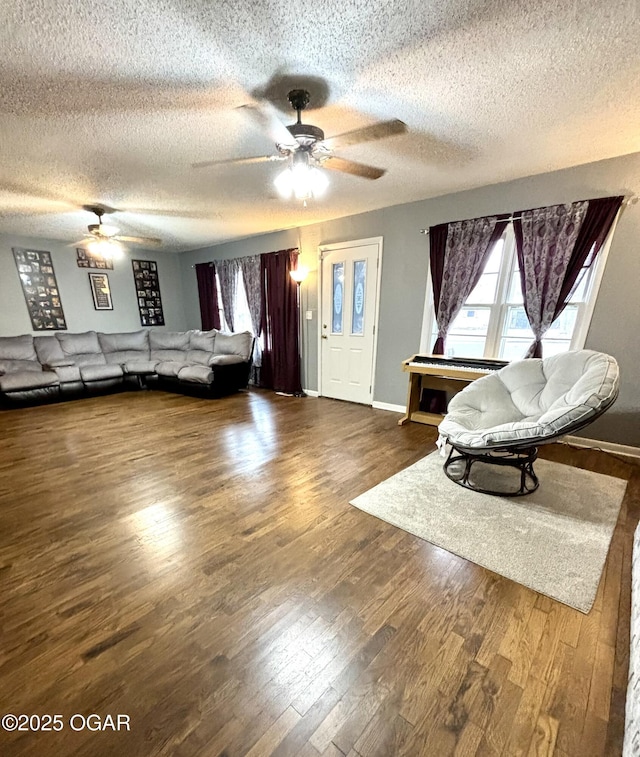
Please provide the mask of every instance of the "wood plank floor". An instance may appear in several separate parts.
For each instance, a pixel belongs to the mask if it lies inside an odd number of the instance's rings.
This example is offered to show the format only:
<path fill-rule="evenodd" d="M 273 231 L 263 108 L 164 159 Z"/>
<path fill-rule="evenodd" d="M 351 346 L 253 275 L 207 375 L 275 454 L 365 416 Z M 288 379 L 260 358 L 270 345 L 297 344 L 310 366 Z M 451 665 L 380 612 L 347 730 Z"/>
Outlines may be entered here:
<path fill-rule="evenodd" d="M 640 507 L 640 469 L 604 453 L 553 446 L 543 450 L 546 457 L 630 480 L 594 610 L 586 616 L 429 544 L 348 505 L 350 499 L 432 451 L 436 430 L 415 424 L 397 428 L 397 414 L 323 399 L 287 398 L 256 391 L 212 401 L 155 392 L 128 393 L 0 413 L 0 588 L 1 592 L 0 713 L 62 714 L 64 726 L 60 732 L 0 732 L 2 756 L 233 757 L 241 755 L 388 757 L 395 755 L 550 755 L 578 757 L 620 754 L 628 661 L 631 542 Z M 131 731 L 72 731 L 70 716 L 128 714 Z"/>

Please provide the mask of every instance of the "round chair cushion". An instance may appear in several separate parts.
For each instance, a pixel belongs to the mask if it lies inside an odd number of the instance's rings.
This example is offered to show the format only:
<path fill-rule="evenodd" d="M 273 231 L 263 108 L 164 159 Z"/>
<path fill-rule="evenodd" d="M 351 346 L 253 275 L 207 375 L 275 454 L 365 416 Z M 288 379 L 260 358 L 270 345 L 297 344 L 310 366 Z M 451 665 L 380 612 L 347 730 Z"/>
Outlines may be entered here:
<path fill-rule="evenodd" d="M 497 372 L 478 379 L 467 386 L 450 401 L 446 416 L 439 426 L 439 432 L 449 443 L 463 448 L 480 449 L 533 445 L 549 441 L 587 423 L 615 401 L 618 391 L 619 374 L 617 362 L 609 355 L 589 350 L 581 350 L 562 353 L 543 359 L 527 359 L 511 363 Z"/>

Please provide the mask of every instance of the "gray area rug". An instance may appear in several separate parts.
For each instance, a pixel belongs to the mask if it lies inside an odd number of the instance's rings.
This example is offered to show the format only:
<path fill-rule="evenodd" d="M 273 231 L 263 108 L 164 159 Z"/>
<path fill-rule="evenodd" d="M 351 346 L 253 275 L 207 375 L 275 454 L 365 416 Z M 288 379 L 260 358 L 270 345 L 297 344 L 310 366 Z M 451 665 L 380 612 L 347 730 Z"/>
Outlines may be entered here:
<path fill-rule="evenodd" d="M 540 459 L 536 462 L 535 469 L 541 483 L 538 491 L 524 497 L 503 498 L 469 491 L 450 481 L 442 471 L 443 459 L 437 451 L 354 499 L 350 504 L 451 552 L 585 613 L 589 612 L 593 604 L 626 487 L 627 481 Z"/>

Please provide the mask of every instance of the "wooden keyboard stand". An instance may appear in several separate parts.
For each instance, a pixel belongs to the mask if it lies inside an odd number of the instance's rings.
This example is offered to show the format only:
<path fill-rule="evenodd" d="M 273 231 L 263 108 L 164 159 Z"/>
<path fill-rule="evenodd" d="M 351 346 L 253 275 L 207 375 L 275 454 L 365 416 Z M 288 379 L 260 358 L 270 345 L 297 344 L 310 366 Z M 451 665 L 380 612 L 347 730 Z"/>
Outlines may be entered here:
<path fill-rule="evenodd" d="M 405 415 L 398 421 L 398 425 L 404 425 L 410 421 L 429 425 L 438 426 L 444 416 L 443 414 L 427 412 L 420 410 L 420 402 L 423 389 L 431 389 L 442 390 L 456 393 L 474 380 L 492 372 L 459 367 L 420 365 L 410 365 L 418 358 L 427 358 L 442 359 L 443 355 L 437 356 L 418 354 L 402 362 L 402 370 L 409 373 L 409 382 L 406 411 Z"/>

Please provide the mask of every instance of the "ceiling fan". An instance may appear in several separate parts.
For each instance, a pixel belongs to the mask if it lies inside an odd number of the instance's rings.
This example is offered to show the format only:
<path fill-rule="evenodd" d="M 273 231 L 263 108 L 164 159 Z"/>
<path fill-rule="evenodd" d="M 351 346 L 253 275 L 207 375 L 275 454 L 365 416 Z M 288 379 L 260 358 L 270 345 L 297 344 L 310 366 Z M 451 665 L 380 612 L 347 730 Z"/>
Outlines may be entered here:
<path fill-rule="evenodd" d="M 88 232 L 82 240 L 75 242 L 71 246 L 76 247 L 80 246 L 85 247 L 91 252 L 98 254 L 106 259 L 122 255 L 122 248 L 120 243 L 126 243 L 156 247 L 161 246 L 162 240 L 157 238 L 120 235 L 117 227 L 102 223 L 102 216 L 113 211 L 103 206 L 85 205 L 83 209 L 96 215 L 99 223 L 88 224 Z"/>
<path fill-rule="evenodd" d="M 293 196 L 303 200 L 319 195 L 328 183 L 320 167 L 345 173 L 371 180 L 379 179 L 385 173 L 384 169 L 341 158 L 333 154 L 333 150 L 360 143 L 374 141 L 407 132 L 406 124 L 396 119 L 380 122 L 326 139 L 322 129 L 314 125 L 302 123 L 301 114 L 310 101 L 309 91 L 295 88 L 288 93 L 288 99 L 292 107 L 297 113 L 297 123 L 286 126 L 277 118 L 274 107 L 267 104 L 260 106 L 245 105 L 241 107 L 269 131 L 275 142 L 278 154 L 235 159 L 206 161 L 192 164 L 193 169 L 223 164 L 247 164 L 288 161 L 289 167 L 275 179 L 276 187 L 283 196 Z"/>

